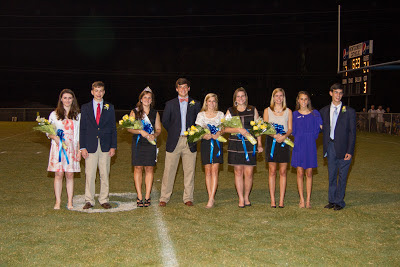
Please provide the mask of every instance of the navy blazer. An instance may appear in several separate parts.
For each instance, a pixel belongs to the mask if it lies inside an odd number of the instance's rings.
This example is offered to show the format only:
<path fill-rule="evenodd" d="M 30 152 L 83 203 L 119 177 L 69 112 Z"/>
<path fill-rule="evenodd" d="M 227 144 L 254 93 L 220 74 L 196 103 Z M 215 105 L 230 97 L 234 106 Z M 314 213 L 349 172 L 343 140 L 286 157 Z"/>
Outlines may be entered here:
<path fill-rule="evenodd" d="M 179 139 L 181 131 L 181 119 L 180 106 L 178 97 L 177 97 L 167 102 L 166 103 L 165 108 L 163 112 L 162 121 L 163 127 L 167 130 L 168 134 L 166 146 L 166 152 L 173 152 L 175 149 Z M 191 126 L 194 125 L 198 114 L 201 109 L 200 102 L 189 97 L 188 102 L 186 118 L 186 126 L 185 130 Z M 190 151 L 195 153 L 197 149 L 196 143 L 189 143 Z M 189 104 L 194 101 L 193 105 Z"/>
<path fill-rule="evenodd" d="M 336 157 L 342 159 L 345 157 L 345 154 L 353 155 L 355 146 L 356 134 L 356 114 L 354 109 L 350 107 L 346 106 L 342 104 L 342 110 L 339 113 L 335 129 L 335 138 L 334 142 Z M 320 113 L 323 120 L 323 155 L 326 155 L 327 150 L 330 139 L 330 104 L 321 109 Z"/>
<path fill-rule="evenodd" d="M 112 148 L 117 148 L 117 136 L 115 114 L 114 106 L 106 101 L 103 101 L 103 107 L 100 119 L 99 125 L 97 125 L 95 118 L 93 107 L 93 100 L 88 103 L 84 104 L 81 109 L 80 134 L 80 147 L 86 149 L 90 153 L 95 153 L 97 149 L 98 145 L 98 139 L 100 139 L 100 144 L 102 152 L 108 152 Z M 110 108 L 104 108 L 107 103 Z"/>

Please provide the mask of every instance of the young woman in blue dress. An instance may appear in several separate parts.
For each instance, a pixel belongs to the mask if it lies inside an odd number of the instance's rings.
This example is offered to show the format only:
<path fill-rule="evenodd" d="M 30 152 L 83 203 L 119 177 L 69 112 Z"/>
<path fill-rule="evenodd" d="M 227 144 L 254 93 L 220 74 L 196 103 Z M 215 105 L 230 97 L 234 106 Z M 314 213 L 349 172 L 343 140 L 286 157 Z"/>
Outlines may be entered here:
<path fill-rule="evenodd" d="M 294 143 L 295 145 L 292 154 L 291 165 L 297 169 L 297 182 L 300 200 L 299 205 L 300 208 L 311 208 L 311 206 L 312 174 L 313 168 L 317 168 L 317 157 L 316 140 L 322 127 L 322 119 L 319 112 L 317 110 L 313 110 L 309 93 L 305 91 L 299 91 L 296 101 L 296 111 L 293 112 L 293 130 L 292 134 L 295 138 Z M 307 196 L 306 203 L 304 200 L 304 196 L 303 192 L 304 184 L 303 185 L 304 173 L 306 177 L 306 184 Z"/>

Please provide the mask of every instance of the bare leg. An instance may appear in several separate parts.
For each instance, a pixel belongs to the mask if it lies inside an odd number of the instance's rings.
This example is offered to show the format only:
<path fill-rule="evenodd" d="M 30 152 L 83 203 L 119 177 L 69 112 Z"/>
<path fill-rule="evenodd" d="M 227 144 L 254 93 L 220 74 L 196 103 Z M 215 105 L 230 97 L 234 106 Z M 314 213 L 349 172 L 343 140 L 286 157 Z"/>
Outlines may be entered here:
<path fill-rule="evenodd" d="M 65 173 L 66 179 L 66 185 L 68 201 L 67 208 L 69 209 L 73 209 L 73 200 L 74 182 L 74 173 L 72 172 L 67 172 Z"/>
<path fill-rule="evenodd" d="M 253 173 L 254 167 L 252 166 L 244 166 L 244 203 L 245 205 L 249 205 L 251 204 L 249 198 L 250 193 L 252 188 L 253 182 Z"/>
<path fill-rule="evenodd" d="M 137 197 L 139 200 L 143 200 L 142 191 L 142 178 L 143 166 L 135 166 L 134 169 L 134 180 L 135 186 L 137 193 Z"/>
<path fill-rule="evenodd" d="M 299 206 L 300 208 L 304 208 L 305 207 L 304 198 L 303 189 L 304 191 L 304 185 L 303 181 L 304 177 L 304 168 L 300 167 L 297 167 L 297 182 L 299 197 L 300 197 Z"/>
<path fill-rule="evenodd" d="M 60 209 L 61 201 L 62 186 L 63 180 L 64 172 L 55 172 L 54 185 L 54 190 L 56 202 L 54 206 L 54 209 Z"/>
<path fill-rule="evenodd" d="M 218 183 L 219 163 L 213 163 L 215 164 L 211 164 L 211 177 L 209 186 L 208 191 L 209 196 L 209 200 L 207 204 L 206 208 L 212 208 L 214 204 L 215 200 L 215 196 L 218 184 Z"/>
<path fill-rule="evenodd" d="M 307 199 L 306 206 L 307 208 L 311 208 L 311 203 L 310 205 L 311 200 L 312 184 L 313 173 L 312 172 L 312 168 L 308 168 L 307 170 L 306 168 L 306 173 L 307 181 L 306 179 L 307 195 Z"/>
<path fill-rule="evenodd" d="M 237 192 L 239 199 L 239 207 L 244 207 L 244 199 L 243 192 L 244 184 L 243 180 L 244 170 L 244 166 L 240 165 L 238 166 L 234 166 L 235 180 L 235 184 Z"/>
<path fill-rule="evenodd" d="M 272 207 L 276 207 L 275 196 L 275 188 L 276 172 L 277 164 L 273 162 L 269 162 L 268 164 L 269 168 L 268 167 L 269 179 L 269 188 L 271 201 L 271 205 Z"/>
<path fill-rule="evenodd" d="M 284 200 L 286 188 L 287 172 L 287 163 L 280 163 L 279 166 L 280 184 L 280 198 L 279 205 L 280 207 L 284 207 Z"/>
<path fill-rule="evenodd" d="M 146 190 L 145 199 L 150 199 L 153 182 L 154 176 L 154 167 L 152 166 L 145 166 L 145 180 Z"/>

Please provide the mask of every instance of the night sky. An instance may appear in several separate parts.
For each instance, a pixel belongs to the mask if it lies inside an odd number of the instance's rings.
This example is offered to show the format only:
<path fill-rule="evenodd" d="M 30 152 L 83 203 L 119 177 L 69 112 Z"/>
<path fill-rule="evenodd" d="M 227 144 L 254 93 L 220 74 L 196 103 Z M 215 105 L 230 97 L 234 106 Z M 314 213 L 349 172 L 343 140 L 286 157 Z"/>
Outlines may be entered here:
<path fill-rule="evenodd" d="M 220 96 L 220 110 L 225 111 L 232 103 L 233 91 L 242 85 L 248 92 L 250 104 L 254 105 L 261 111 L 268 106 L 273 88 L 280 87 L 285 88 L 289 107 L 293 109 L 298 90 L 308 90 L 312 95 L 312 104 L 319 109 L 330 102 L 328 91 L 331 84 L 342 79 L 337 73 L 337 1 L 116 1 L 20 1 L 2 0 L 0 4 L 0 80 L 3 96 L 0 100 L 0 107 L 21 107 L 56 106 L 59 92 L 65 87 L 75 91 L 80 105 L 91 100 L 90 90 L 92 81 L 101 80 L 107 85 L 105 99 L 113 103 L 117 109 L 130 109 L 136 104 L 139 93 L 148 85 L 154 90 L 157 109 L 163 109 L 165 101 L 177 96 L 174 85 L 177 78 L 186 76 L 192 83 L 190 94 L 193 98 L 203 101 L 205 94 L 213 92 Z M 400 24 L 399 20 L 400 8 L 396 1 L 342 1 L 342 48 L 367 40 L 374 40 L 373 64 L 400 59 L 399 43 L 393 40 L 399 33 Z M 388 70 L 373 70 L 372 75 L 372 94 L 368 98 L 368 104 L 388 106 L 395 112 L 400 112 L 400 89 L 398 85 L 399 69 L 395 65 Z M 360 111 L 365 104 L 365 96 L 350 98 L 350 105 Z"/>

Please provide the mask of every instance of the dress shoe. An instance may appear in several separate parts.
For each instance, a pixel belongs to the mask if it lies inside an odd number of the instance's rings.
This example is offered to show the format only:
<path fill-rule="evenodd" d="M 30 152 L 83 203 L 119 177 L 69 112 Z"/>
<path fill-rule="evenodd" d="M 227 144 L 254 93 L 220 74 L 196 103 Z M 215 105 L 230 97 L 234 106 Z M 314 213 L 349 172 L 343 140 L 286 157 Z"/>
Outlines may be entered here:
<path fill-rule="evenodd" d="M 188 201 L 184 203 L 186 204 L 184 205 L 189 206 L 193 206 L 193 202 L 192 201 Z"/>
<path fill-rule="evenodd" d="M 83 207 L 83 209 L 89 209 L 93 207 L 93 206 L 90 202 L 86 202 L 86 203 Z"/>
<path fill-rule="evenodd" d="M 240 205 L 237 207 L 241 208 L 245 208 L 245 205 L 241 206 Z"/>
<path fill-rule="evenodd" d="M 325 206 L 323 207 L 326 208 L 331 209 L 335 207 L 335 204 L 331 203 L 330 203 Z"/>
<path fill-rule="evenodd" d="M 271 208 L 276 208 L 276 204 L 275 206 L 271 206 Z"/>
<path fill-rule="evenodd" d="M 249 207 L 253 205 L 249 202 L 250 203 L 244 205 L 247 207 Z"/>
<path fill-rule="evenodd" d="M 167 203 L 163 201 L 160 201 L 159 204 L 160 207 L 166 207 L 166 205 Z"/>
<path fill-rule="evenodd" d="M 100 205 L 105 209 L 110 209 L 113 207 L 108 203 L 104 203 Z"/>
<path fill-rule="evenodd" d="M 284 206 L 279 205 L 278 207 L 280 208 L 284 208 Z"/>
<path fill-rule="evenodd" d="M 340 210 L 344 209 L 343 208 L 342 206 L 335 204 L 334 209 L 335 211 Z"/>

